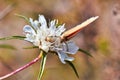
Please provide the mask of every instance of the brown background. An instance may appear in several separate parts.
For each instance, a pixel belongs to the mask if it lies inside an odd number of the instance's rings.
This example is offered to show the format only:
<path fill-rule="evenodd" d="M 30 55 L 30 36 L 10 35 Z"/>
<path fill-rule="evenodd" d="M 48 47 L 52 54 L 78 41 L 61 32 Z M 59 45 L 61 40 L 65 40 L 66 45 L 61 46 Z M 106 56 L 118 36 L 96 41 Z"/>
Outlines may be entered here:
<path fill-rule="evenodd" d="M 0 0 L 0 37 L 4 37 L 14 35 L 23 35 L 23 31 L 22 30 L 24 25 L 27 24 L 26 21 L 20 18 L 15 16 L 14 14 L 20 14 L 37 19 L 39 13 L 44 15 L 48 21 L 54 19 L 58 19 L 60 23 L 65 23 L 67 29 L 74 27 L 76 25 L 81 23 L 87 19 L 93 16 L 100 16 L 100 18 L 96 21 L 85 28 L 75 37 L 73 39 L 80 48 L 90 51 L 94 58 L 89 57 L 79 52 L 75 55 L 74 54 L 75 59 L 74 63 L 77 69 L 80 76 L 80 80 L 120 80 L 120 1 L 118 0 Z M 5 49 L 0 48 L 0 76 L 2 76 L 22 66 L 32 60 L 39 54 L 37 49 L 26 50 L 22 48 L 33 44 L 31 44 L 25 41 L 17 40 L 10 40 L 8 41 L 0 41 L 0 44 L 9 44 L 14 46 L 18 49 L 17 50 L 13 50 Z M 43 80 L 78 80 L 75 75 L 71 68 L 67 65 L 62 64 L 57 57 L 51 54 L 49 54 L 45 68 L 45 72 L 43 78 Z M 36 80 L 39 68 L 39 66 L 40 62 L 37 62 L 37 63 L 21 72 L 17 74 L 6 79 L 4 80 Z"/>

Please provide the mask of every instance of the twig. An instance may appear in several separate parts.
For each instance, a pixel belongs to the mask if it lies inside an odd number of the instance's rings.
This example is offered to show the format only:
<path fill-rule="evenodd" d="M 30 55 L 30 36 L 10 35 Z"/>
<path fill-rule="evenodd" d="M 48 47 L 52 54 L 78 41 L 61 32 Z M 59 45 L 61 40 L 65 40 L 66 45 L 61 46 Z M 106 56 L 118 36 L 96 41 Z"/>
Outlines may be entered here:
<path fill-rule="evenodd" d="M 4 76 L 0 77 L 0 80 L 2 80 L 11 76 L 23 70 L 37 62 L 41 57 L 42 55 L 40 52 L 40 55 L 36 58 L 27 64 L 23 66 L 12 72 Z"/>

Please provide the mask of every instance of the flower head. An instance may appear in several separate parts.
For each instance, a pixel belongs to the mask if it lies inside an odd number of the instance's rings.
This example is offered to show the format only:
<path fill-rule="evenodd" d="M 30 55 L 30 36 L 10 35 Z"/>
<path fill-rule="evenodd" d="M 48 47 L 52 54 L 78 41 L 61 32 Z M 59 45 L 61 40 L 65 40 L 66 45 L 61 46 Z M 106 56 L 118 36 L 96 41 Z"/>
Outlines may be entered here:
<path fill-rule="evenodd" d="M 72 61 L 75 59 L 72 57 L 70 57 L 66 54 L 75 54 L 77 52 L 78 48 L 73 42 L 65 42 L 61 41 L 61 36 L 66 29 L 65 30 L 64 24 L 62 25 L 57 26 L 58 22 L 57 20 L 52 20 L 48 25 L 47 22 L 43 15 L 39 15 L 39 19 L 34 21 L 33 20 L 32 18 L 29 19 L 30 25 L 25 25 L 23 29 L 24 33 L 25 31 L 26 36 L 25 40 L 30 42 L 34 44 L 36 46 L 40 46 L 38 47 L 46 52 L 53 51 L 57 52 L 58 55 L 62 63 L 65 63 L 65 60 Z"/>
<path fill-rule="evenodd" d="M 91 56 L 90 54 L 85 51 L 78 48 L 78 46 L 77 46 L 71 41 L 72 42 L 68 41 L 68 40 L 75 36 L 80 30 L 97 19 L 98 19 L 98 16 L 94 17 L 92 17 L 81 24 L 67 31 L 65 31 L 66 29 L 64 28 L 64 24 L 62 25 L 56 26 L 58 25 L 58 21 L 56 20 L 52 20 L 48 25 L 46 21 L 46 20 L 43 15 L 39 15 L 39 19 L 38 20 L 34 20 L 34 22 L 32 18 L 29 19 L 24 16 L 20 15 L 17 15 L 27 20 L 28 22 L 29 20 L 30 25 L 25 25 L 23 29 L 23 30 L 25 33 L 26 37 L 22 36 L 13 36 L 4 38 L 0 38 L 0 40 L 18 39 L 25 39 L 25 40 L 30 42 L 34 44 L 34 45 L 40 47 L 38 48 L 42 49 L 39 56 L 37 57 L 33 60 L 27 64 L 8 74 L 4 76 L 0 77 L 0 80 L 2 80 L 19 72 L 35 63 L 40 59 L 41 59 L 40 71 L 38 76 L 38 80 L 41 80 L 43 73 L 46 61 L 47 54 L 45 54 L 44 51 L 47 53 L 47 52 L 52 51 L 57 53 L 61 61 L 61 62 L 65 64 L 66 62 L 71 66 L 75 73 L 78 78 L 79 78 L 79 76 L 76 69 L 72 63 L 73 62 L 69 62 L 74 60 L 74 58 L 73 57 L 69 57 L 68 54 L 75 54 L 78 50 L 83 52 L 86 53 L 86 54 Z"/>

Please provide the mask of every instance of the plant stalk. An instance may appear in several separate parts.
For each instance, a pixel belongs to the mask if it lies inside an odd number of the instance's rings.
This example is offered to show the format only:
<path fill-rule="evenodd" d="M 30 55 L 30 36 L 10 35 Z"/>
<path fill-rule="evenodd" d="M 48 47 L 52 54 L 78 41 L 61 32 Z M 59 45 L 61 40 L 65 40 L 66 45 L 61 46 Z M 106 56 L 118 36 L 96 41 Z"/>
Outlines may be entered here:
<path fill-rule="evenodd" d="M 36 58 L 30 62 L 23 66 L 12 72 L 4 76 L 0 77 L 0 80 L 6 79 L 7 78 L 23 70 L 27 68 L 35 63 L 41 58 L 42 54 L 40 52 L 40 55 Z"/>

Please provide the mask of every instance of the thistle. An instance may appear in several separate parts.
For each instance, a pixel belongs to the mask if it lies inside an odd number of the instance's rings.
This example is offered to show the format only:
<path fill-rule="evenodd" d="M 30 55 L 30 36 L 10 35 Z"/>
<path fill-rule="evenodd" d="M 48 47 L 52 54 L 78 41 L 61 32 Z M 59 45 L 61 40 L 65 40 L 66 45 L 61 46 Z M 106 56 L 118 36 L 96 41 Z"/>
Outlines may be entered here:
<path fill-rule="evenodd" d="M 56 54 L 59 58 L 62 63 L 64 64 L 68 63 L 71 66 L 75 73 L 78 78 L 79 76 L 75 67 L 71 61 L 75 60 L 74 59 L 74 58 L 69 56 L 69 54 L 73 54 L 77 53 L 78 50 L 80 50 L 85 53 L 91 56 L 91 55 L 83 50 L 79 49 L 79 47 L 72 41 L 69 40 L 76 35 L 81 29 L 85 27 L 89 24 L 96 20 L 98 17 L 99 16 L 93 17 L 87 20 L 81 24 L 71 29 L 66 31 L 65 27 L 65 24 L 61 25 L 57 25 L 58 23 L 58 21 L 57 20 L 53 20 L 47 24 L 45 17 L 43 15 L 39 15 L 39 16 L 38 20 L 34 20 L 31 18 L 27 18 L 23 16 L 19 15 L 17 15 L 24 18 L 28 21 L 30 25 L 25 25 L 23 29 L 25 36 L 26 37 L 20 36 L 15 36 L 3 38 L 0 38 L 0 40 L 18 39 L 20 39 L 33 43 L 34 46 L 30 48 L 39 48 L 40 52 L 39 56 L 29 63 L 22 67 L 2 77 L 0 77 L 0 80 L 2 80 L 19 72 L 35 63 L 41 59 L 40 70 L 38 76 L 38 80 L 41 80 L 43 74 L 46 61 L 47 55 L 49 52 L 52 53 L 56 53 Z"/>

